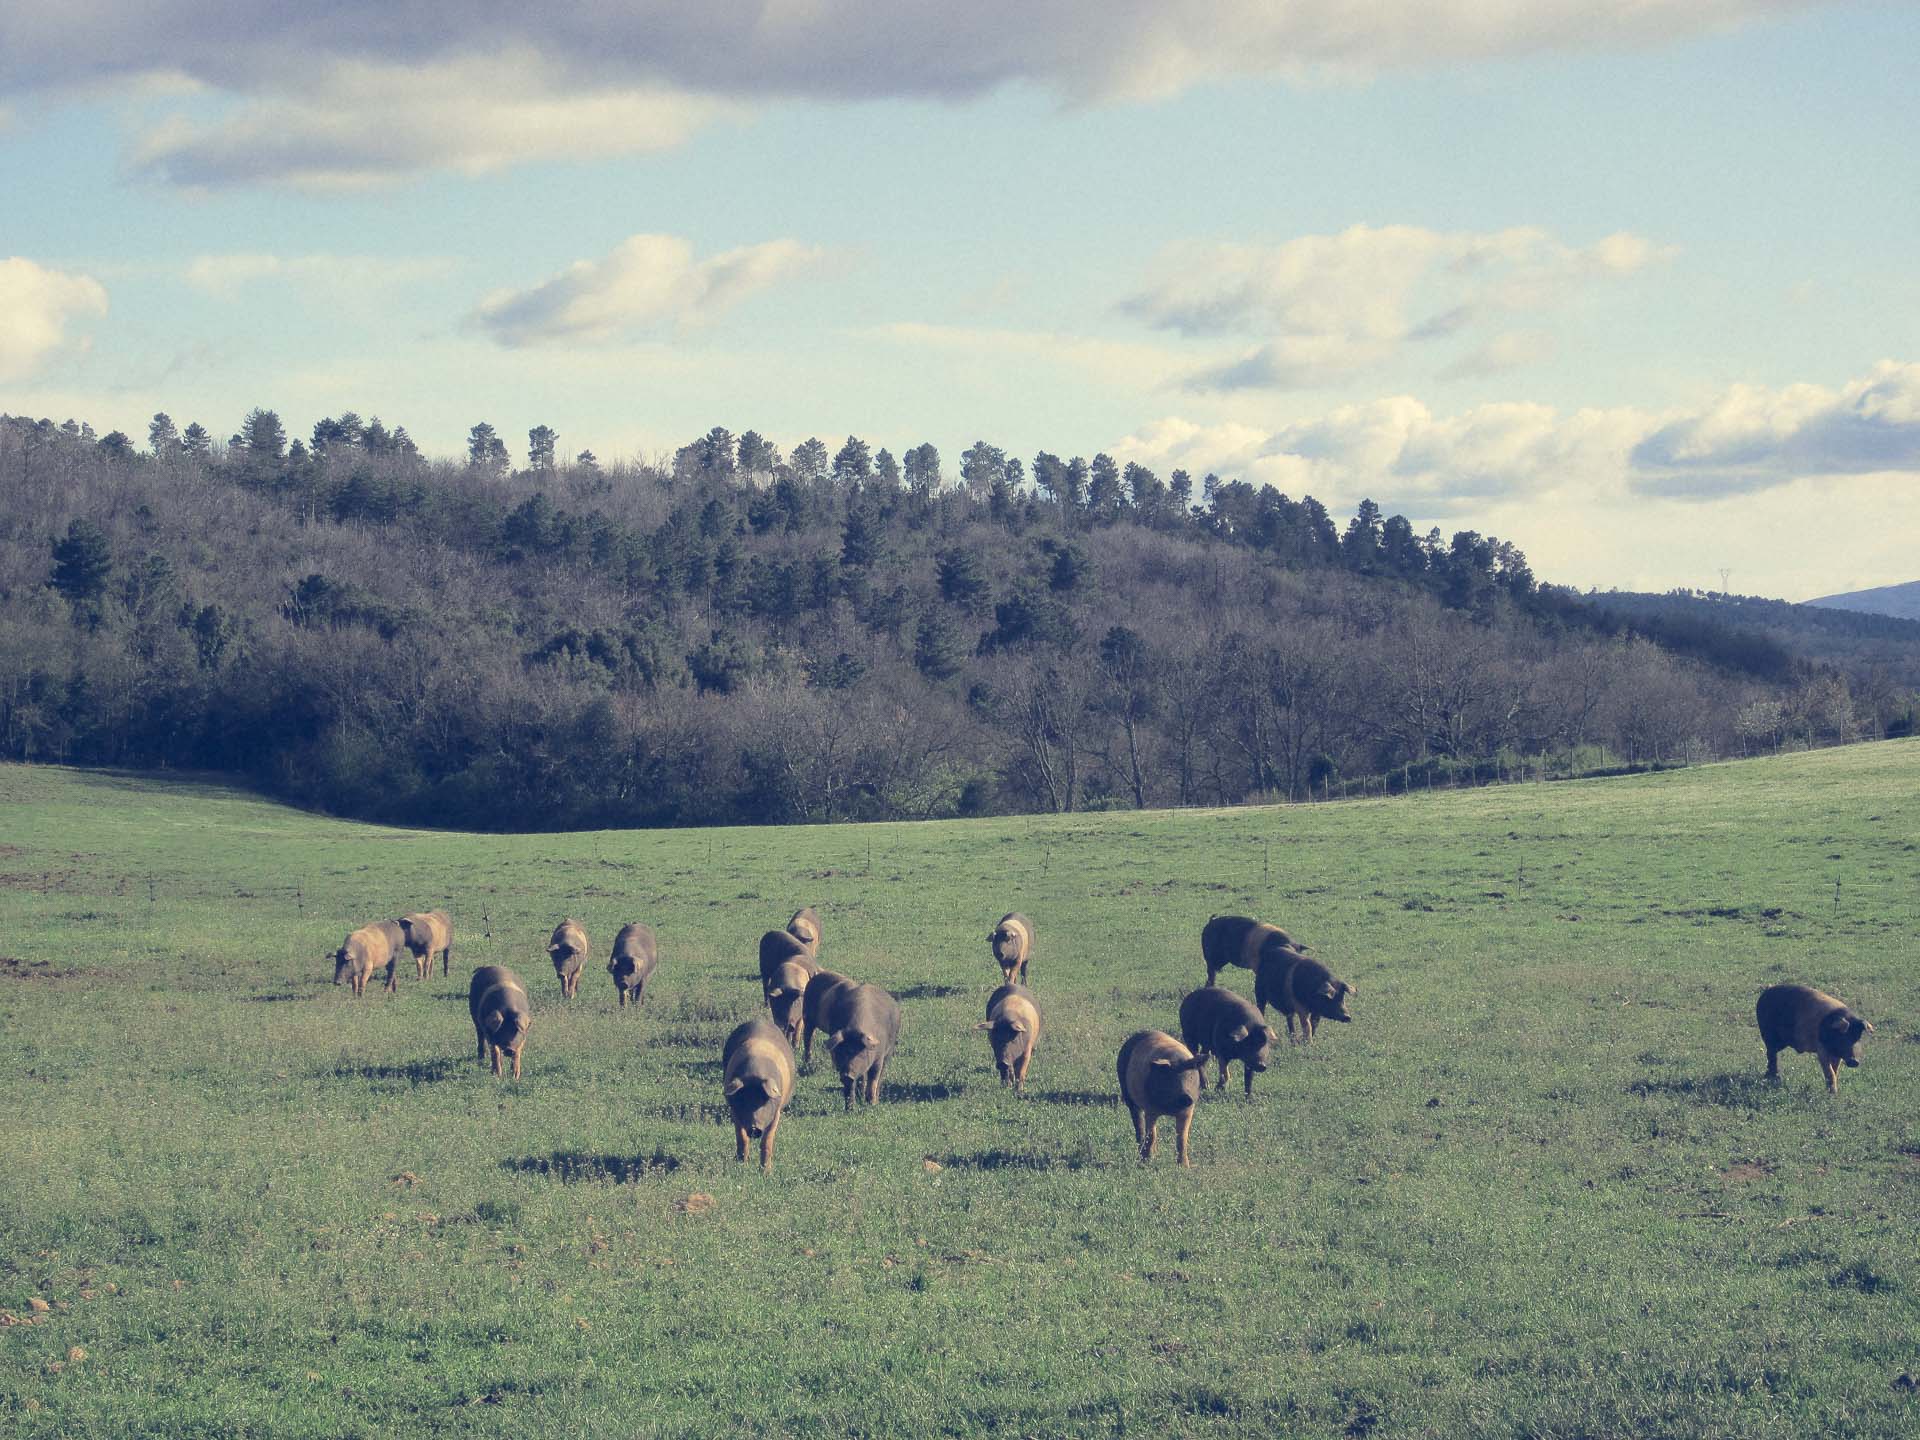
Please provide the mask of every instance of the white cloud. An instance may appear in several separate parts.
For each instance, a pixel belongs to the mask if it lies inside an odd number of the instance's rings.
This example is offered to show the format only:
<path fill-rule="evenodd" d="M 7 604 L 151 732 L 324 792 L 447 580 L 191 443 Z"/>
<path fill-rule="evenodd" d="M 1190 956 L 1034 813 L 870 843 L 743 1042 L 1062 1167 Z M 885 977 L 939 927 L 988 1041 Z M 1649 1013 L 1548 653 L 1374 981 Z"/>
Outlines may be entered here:
<path fill-rule="evenodd" d="M 192 185 L 281 181 L 330 186 L 443 166 L 475 170 L 546 155 L 608 153 L 675 143 L 703 119 L 694 102 L 893 97 L 969 98 L 1009 85 L 1032 84 L 1074 102 L 1166 96 L 1215 78 L 1248 75 L 1362 74 L 1536 54 L 1655 46 L 1831 0 L 1327 0 L 877 0 L 553 0 L 549 4 L 475 7 L 464 0 L 317 0 L 298 6 L 236 6 L 229 0 L 149 0 L 139 6 L 12 0 L 0 10 L 0 94 L 84 88 L 153 74 L 248 101 L 237 114 L 210 126 L 181 123 L 147 138 L 140 161 L 150 174 Z M 485 75 L 495 82 L 462 91 L 455 77 Z"/>
<path fill-rule="evenodd" d="M 1132 342 L 1106 340 L 1062 332 L 993 327 L 952 326 L 917 322 L 897 322 L 871 328 L 861 333 L 912 348 L 939 351 L 976 359 L 997 371 L 1016 359 L 1062 368 L 1115 385 L 1154 390 L 1167 382 L 1181 368 L 1179 359 L 1160 347 Z"/>
<path fill-rule="evenodd" d="M 670 328 L 683 330 L 705 323 L 751 295 L 819 264 L 824 252 L 787 238 L 744 247 L 695 261 L 690 243 L 677 236 L 641 234 L 630 237 L 602 259 L 576 262 L 552 278 L 529 289 L 497 293 L 484 300 L 469 319 L 502 345 L 513 347 L 563 340 L 608 341 L 626 334 Z"/>
<path fill-rule="evenodd" d="M 1865 377 L 1854 380 L 1837 393 L 1816 385 L 1798 384 L 1775 390 L 1745 385 L 1733 387 L 1702 412 L 1675 418 L 1643 437 L 1631 454 L 1639 491 L 1681 498 L 1707 498 L 1771 488 L 1803 477 L 1888 472 L 1920 472 L 1920 364 L 1884 361 Z"/>
<path fill-rule="evenodd" d="M 1175 247 L 1160 258 L 1155 279 L 1121 305 L 1122 311 L 1156 328 L 1196 337 L 1248 334 L 1266 338 L 1264 344 L 1232 361 L 1201 370 L 1187 382 L 1195 390 L 1294 389 L 1340 381 L 1394 359 L 1409 342 L 1442 340 L 1466 334 L 1510 314 L 1548 311 L 1596 279 L 1630 274 L 1672 254 L 1639 236 L 1615 233 L 1586 248 L 1566 245 L 1539 228 L 1518 227 L 1492 232 L 1440 232 L 1420 227 L 1357 225 L 1337 234 L 1301 236 L 1278 245 L 1194 244 Z M 1444 373 L 1465 374 L 1517 368 L 1551 354 L 1552 338 L 1535 329 L 1497 334 Z"/>
<path fill-rule="evenodd" d="M 70 327 L 79 320 L 106 315 L 109 299 L 105 288 L 89 276 L 48 269 L 17 255 L 0 261 L 0 381 L 23 380 L 35 372 L 52 355 L 71 342 Z"/>
<path fill-rule="evenodd" d="M 723 101 L 678 93 L 658 86 L 623 88 L 577 82 L 536 54 L 521 52 L 411 66 L 350 60 L 328 65 L 258 95 L 208 123 L 174 118 L 152 129 L 131 156 L 133 173 L 191 188 L 277 182 L 316 191 L 357 189 L 439 168 L 479 175 L 522 162 L 647 152 L 678 146 L 696 129 L 733 109 Z"/>

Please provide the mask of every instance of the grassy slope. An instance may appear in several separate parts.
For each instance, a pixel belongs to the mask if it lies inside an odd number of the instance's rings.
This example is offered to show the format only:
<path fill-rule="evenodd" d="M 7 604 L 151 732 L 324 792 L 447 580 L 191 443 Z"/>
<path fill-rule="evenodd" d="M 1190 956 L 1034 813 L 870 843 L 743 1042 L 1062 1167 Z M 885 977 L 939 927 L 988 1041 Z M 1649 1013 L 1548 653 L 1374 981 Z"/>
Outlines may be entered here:
<path fill-rule="evenodd" d="M 1920 1398 L 1891 1384 L 1920 1365 L 1920 1047 L 1911 968 L 1920 915 L 1920 742 L 1900 742 L 1635 778 L 1305 808 L 815 829 L 490 837 L 330 823 L 210 786 L 0 766 L 0 1023 L 12 1110 L 0 1133 L 0 1309 L 55 1306 L 39 1323 L 0 1328 L 0 1417 L 22 1435 L 857 1434 L 1243 1434 L 1250 1425 L 1309 1435 L 1912 1435 Z M 1193 1170 L 1138 1166 L 1111 1069 L 1119 1040 L 1140 1025 L 1172 1026 L 1208 914 L 1246 909 L 1287 924 L 1358 985 L 1356 1020 L 1201 1109 Z M 821 905 L 829 965 L 893 987 L 908 1015 L 887 1104 L 844 1117 L 829 1067 L 803 1080 L 771 1179 L 735 1164 L 719 1098 L 718 1042 L 757 1006 L 753 943 L 803 901 Z M 1782 977 L 1823 984 L 1876 1021 L 1864 1063 L 1829 1100 L 1811 1058 L 1787 1055 L 1784 1087 L 1762 1086 L 1752 997 Z M 331 985 L 325 956 L 351 922 L 435 903 L 456 917 L 456 976 L 357 1003 Z M 1045 1030 L 1025 1102 L 1000 1092 L 973 1021 L 996 978 L 983 936 L 1012 907 L 1035 917 Z M 603 950 L 620 921 L 647 918 L 663 937 L 656 999 L 624 1016 L 598 967 L 564 1009 L 540 947 L 569 912 Z M 538 1007 L 522 1083 L 496 1083 L 473 1065 L 463 975 L 484 961 L 517 965 Z"/>

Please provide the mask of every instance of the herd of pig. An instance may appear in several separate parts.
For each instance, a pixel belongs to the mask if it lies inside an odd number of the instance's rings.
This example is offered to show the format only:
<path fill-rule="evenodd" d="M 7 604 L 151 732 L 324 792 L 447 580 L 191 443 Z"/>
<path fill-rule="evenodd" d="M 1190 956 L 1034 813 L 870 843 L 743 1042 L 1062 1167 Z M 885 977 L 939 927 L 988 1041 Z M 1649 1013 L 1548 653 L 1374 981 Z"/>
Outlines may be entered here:
<path fill-rule="evenodd" d="M 1225 1089 L 1230 1065 L 1240 1063 L 1247 1097 L 1280 1036 L 1265 1018 L 1270 1005 L 1286 1017 L 1288 1036 L 1310 1045 L 1320 1020 L 1350 1022 L 1346 999 L 1357 992 L 1281 928 L 1243 916 L 1214 916 L 1201 931 L 1206 984 L 1185 996 L 1179 1008 L 1180 1037 L 1153 1028 L 1136 1031 L 1120 1046 L 1115 1073 L 1145 1163 L 1153 1157 L 1161 1118 L 1173 1121 L 1179 1165 L 1189 1165 L 1189 1134 L 1209 1058 L 1218 1066 L 1217 1088 Z M 759 980 L 772 1019 L 756 1018 L 734 1028 L 722 1047 L 723 1092 L 736 1132 L 736 1158 L 745 1161 L 751 1139 L 759 1139 L 762 1169 L 771 1170 L 776 1130 L 818 1033 L 834 1064 L 848 1110 L 857 1095 L 874 1104 L 902 1029 L 900 1003 L 886 990 L 825 969 L 818 963 L 823 931 L 816 910 L 807 906 L 759 940 Z M 1782 983 L 1765 989 L 1755 1006 L 1770 1078 L 1778 1079 L 1777 1053 L 1784 1048 L 1817 1055 L 1829 1090 L 1836 1091 L 1839 1066 L 1858 1066 L 1861 1037 L 1874 1028 L 1842 1002 L 1811 987 Z M 1042 1028 L 1039 1003 L 1026 982 L 1034 948 L 1034 926 L 1025 916 L 1011 912 L 986 937 L 1005 982 L 989 996 L 983 1023 L 1002 1085 L 1022 1090 Z M 387 991 L 396 991 L 402 958 L 412 958 L 418 979 L 426 978 L 436 957 L 450 973 L 453 926 L 444 911 L 417 913 L 356 928 L 334 954 L 335 984 L 350 983 L 356 997 L 383 966 Z M 474 970 L 468 1000 L 480 1059 L 498 1077 L 506 1060 L 517 1080 L 532 1014 L 528 992 L 512 970 L 491 964 Z M 622 1006 L 640 1003 L 658 962 L 658 941 L 651 927 L 631 922 L 615 936 L 607 967 Z M 581 924 L 569 918 L 555 928 L 546 947 L 565 999 L 576 997 L 591 945 Z M 1230 966 L 1253 972 L 1253 1001 L 1215 983 Z"/>

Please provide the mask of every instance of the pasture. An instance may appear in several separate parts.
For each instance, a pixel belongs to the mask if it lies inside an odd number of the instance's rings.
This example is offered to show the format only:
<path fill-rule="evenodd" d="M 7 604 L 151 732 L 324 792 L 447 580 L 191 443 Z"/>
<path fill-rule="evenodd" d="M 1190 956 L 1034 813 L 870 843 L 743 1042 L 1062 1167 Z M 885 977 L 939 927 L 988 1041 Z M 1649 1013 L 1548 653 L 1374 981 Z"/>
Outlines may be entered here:
<path fill-rule="evenodd" d="M 821 828 L 482 836 L 340 824 L 195 781 L 0 766 L 0 1420 L 17 1436 L 789 1435 L 1912 1436 L 1920 1423 L 1920 1086 L 1920 742 L 1903 741 L 1636 777 L 1302 807 Z M 1198 933 L 1210 914 L 1239 911 L 1282 923 L 1357 987 L 1353 1025 L 1326 1025 L 1311 1050 L 1280 1045 L 1252 1094 L 1207 1092 L 1193 1126 L 1194 1167 L 1140 1166 L 1113 1072 L 1119 1041 L 1143 1025 L 1173 1029 L 1180 997 L 1203 980 Z M 824 965 L 891 988 L 907 1021 L 880 1105 L 847 1114 L 818 1050 L 781 1127 L 774 1173 L 736 1163 L 718 1078 L 721 1039 L 761 1010 L 754 944 L 804 902 L 821 909 Z M 1789 978 L 1840 994 L 1877 1027 L 1832 1098 L 1811 1056 L 1783 1055 L 1784 1085 L 1765 1085 L 1754 995 Z M 984 937 L 1009 909 L 1032 916 L 1044 1029 L 1023 1100 L 1000 1089 L 977 1020 L 999 978 Z M 454 974 L 353 1000 L 327 959 L 350 925 L 438 905 L 455 919 Z M 522 1081 L 497 1081 L 475 1062 L 465 976 L 485 962 L 516 967 L 535 1004 Z M 617 1010 L 604 952 L 628 919 L 657 927 L 662 961 L 640 1012 Z M 595 952 L 576 1001 L 563 1002 L 542 947 L 566 914 L 586 924 Z"/>

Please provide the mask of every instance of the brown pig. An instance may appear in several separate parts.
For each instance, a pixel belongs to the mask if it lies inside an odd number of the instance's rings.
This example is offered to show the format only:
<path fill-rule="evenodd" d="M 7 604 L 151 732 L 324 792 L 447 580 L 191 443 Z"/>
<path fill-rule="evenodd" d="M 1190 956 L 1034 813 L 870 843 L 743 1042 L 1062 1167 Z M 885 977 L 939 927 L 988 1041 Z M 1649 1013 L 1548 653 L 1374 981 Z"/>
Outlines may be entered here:
<path fill-rule="evenodd" d="M 1255 971 L 1265 946 L 1274 941 L 1294 951 L 1309 948 L 1296 942 L 1281 928 L 1243 916 L 1213 916 L 1203 928 L 1201 943 L 1208 987 L 1215 985 L 1220 971 L 1231 966 Z"/>
<path fill-rule="evenodd" d="M 785 1105 L 794 1090 L 795 1064 L 791 1046 L 778 1029 L 764 1019 L 755 1019 L 737 1026 L 723 1046 L 723 1090 L 736 1130 L 736 1159 L 745 1162 L 749 1138 L 760 1138 L 762 1171 L 771 1171 L 775 1137 Z"/>
<path fill-rule="evenodd" d="M 335 966 L 334 984 L 339 986 L 345 980 L 356 998 L 364 996 L 368 981 L 374 972 L 384 968 L 391 971 L 394 960 L 387 932 L 378 924 L 361 927 L 351 932 L 332 956 Z"/>
<path fill-rule="evenodd" d="M 1246 1095 L 1250 1098 L 1254 1074 L 1267 1069 L 1272 1045 L 1278 1037 L 1253 1004 L 1229 989 L 1210 986 L 1190 991 L 1179 1008 L 1182 1039 L 1196 1054 L 1216 1061 L 1219 1069 L 1217 1088 L 1225 1088 L 1229 1064 L 1238 1061 L 1242 1064 Z"/>
<path fill-rule="evenodd" d="M 793 961 L 801 963 L 810 973 L 820 968 L 803 940 L 785 930 L 770 930 L 762 935 L 758 948 L 760 976 L 764 987 L 781 965 Z"/>
<path fill-rule="evenodd" d="M 1175 1120 L 1178 1164 L 1189 1166 L 1189 1132 L 1202 1081 L 1198 1072 L 1205 1062 L 1172 1036 L 1157 1030 L 1141 1030 L 1128 1037 L 1118 1053 L 1117 1070 L 1121 1092 L 1131 1114 L 1143 1164 L 1150 1162 L 1156 1145 L 1158 1120 L 1164 1115 Z"/>
<path fill-rule="evenodd" d="M 512 971 L 499 965 L 477 968 L 470 980 L 469 1003 L 478 1043 L 478 1059 L 485 1062 L 491 1050 L 492 1072 L 496 1077 L 502 1073 L 501 1059 L 504 1054 L 511 1062 L 511 1076 L 517 1080 L 521 1074 L 521 1055 L 530 1026 L 530 1002 L 524 987 Z"/>
<path fill-rule="evenodd" d="M 1017 1093 L 1023 1092 L 1026 1075 L 1041 1028 L 1040 1013 L 1033 993 L 1022 985 L 1009 983 L 999 987 L 987 998 L 986 1021 L 977 1028 L 990 1031 L 990 1042 L 1002 1085 L 1013 1084 Z"/>
<path fill-rule="evenodd" d="M 803 1063 L 810 1064 L 811 1042 L 816 1032 L 821 1029 L 829 1000 L 835 989 L 841 986 L 850 987 L 858 983 L 845 976 L 823 969 L 815 972 L 807 982 L 802 1005 L 803 1049 Z"/>
<path fill-rule="evenodd" d="M 1347 997 L 1358 992 L 1352 984 L 1335 978 L 1324 964 L 1282 944 L 1270 943 L 1263 953 L 1256 975 L 1255 996 L 1263 1017 L 1269 1004 L 1277 1007 L 1286 1015 L 1289 1037 L 1293 1035 L 1296 1015 L 1300 1021 L 1303 1043 L 1311 1043 L 1319 1019 L 1350 1023 L 1352 1018 L 1346 1008 Z"/>
<path fill-rule="evenodd" d="M 1004 982 L 1025 984 L 1034 942 L 1033 923 L 1019 913 L 1008 913 L 987 937 L 995 959 L 1002 970 Z"/>
<path fill-rule="evenodd" d="M 406 930 L 398 919 L 371 922 L 366 928 L 379 931 L 387 942 L 389 959 L 386 967 L 384 987 L 389 994 L 397 993 L 399 968 L 402 958 L 408 955 Z"/>
<path fill-rule="evenodd" d="M 579 982 L 589 951 L 589 941 L 583 927 L 570 918 L 561 922 L 553 931 L 547 949 L 557 977 L 562 985 L 563 998 L 573 998 L 577 993 Z"/>
<path fill-rule="evenodd" d="M 791 1046 L 799 1041 L 803 1015 L 804 1001 L 813 975 L 817 973 L 799 960 L 789 960 L 781 964 L 763 984 L 764 993 L 775 1024 Z"/>
<path fill-rule="evenodd" d="M 451 920 L 445 911 L 418 912 L 404 916 L 398 922 L 403 929 L 406 947 L 415 960 L 418 980 L 424 980 L 431 972 L 432 963 L 437 955 L 441 960 L 443 977 L 449 973 L 452 936 Z"/>
<path fill-rule="evenodd" d="M 885 1070 L 898 1041 L 901 1027 L 901 1010 L 893 995 L 878 986 L 864 983 L 834 988 L 827 997 L 821 1024 L 828 1036 L 828 1048 L 842 1081 L 845 1106 L 850 1111 L 856 1091 L 864 1086 L 864 1097 L 868 1104 L 876 1103 Z"/>
<path fill-rule="evenodd" d="M 1777 1056 L 1781 1048 L 1816 1054 L 1830 1093 L 1837 1093 L 1838 1068 L 1843 1064 L 1852 1069 L 1859 1065 L 1859 1041 L 1874 1028 L 1840 1000 L 1817 989 L 1797 984 L 1778 984 L 1763 990 L 1756 1003 L 1756 1018 L 1767 1052 L 1767 1077 L 1779 1081 Z"/>
<path fill-rule="evenodd" d="M 644 997 L 644 988 L 656 966 L 658 954 L 657 939 L 653 930 L 645 924 L 634 922 L 626 925 L 616 935 L 607 969 L 617 987 L 620 1008 L 626 1008 L 630 997 L 637 1007 Z"/>
<path fill-rule="evenodd" d="M 811 955 L 817 958 L 823 934 L 820 919 L 814 908 L 809 906 L 796 911 L 785 927 L 786 931 L 804 944 Z"/>

